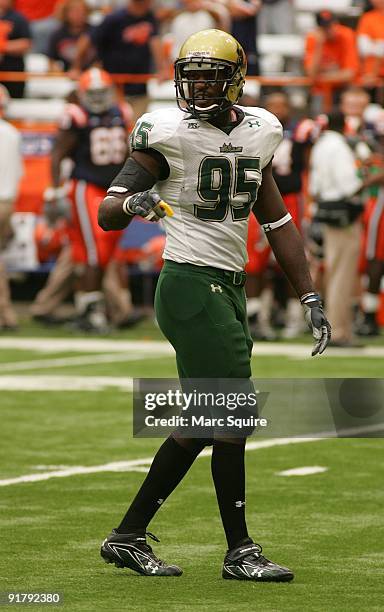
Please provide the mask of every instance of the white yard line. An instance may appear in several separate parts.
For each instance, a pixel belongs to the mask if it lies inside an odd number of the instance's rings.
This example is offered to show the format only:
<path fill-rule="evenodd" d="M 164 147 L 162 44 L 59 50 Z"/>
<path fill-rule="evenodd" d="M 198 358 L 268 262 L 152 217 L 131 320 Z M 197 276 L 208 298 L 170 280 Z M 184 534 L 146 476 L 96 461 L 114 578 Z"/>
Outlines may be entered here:
<path fill-rule="evenodd" d="M 18 349 L 54 353 L 66 351 L 69 352 L 120 352 L 138 354 L 142 353 L 160 355 L 173 355 L 174 351 L 171 345 L 165 341 L 126 341 L 105 339 L 85 338 L 30 338 L 8 337 L 0 337 L 0 349 Z"/>
<path fill-rule="evenodd" d="M 124 353 L 131 352 L 135 355 L 143 353 L 155 356 L 166 355 L 173 356 L 175 351 L 167 341 L 140 341 L 118 340 L 86 338 L 34 338 L 0 337 L 0 349 L 15 349 L 54 353 L 65 351 L 72 352 L 94 352 Z M 281 355 L 296 358 L 310 358 L 311 344 L 277 343 L 264 343 L 256 342 L 253 351 L 255 356 L 262 355 L 270 356 Z M 351 349 L 331 348 L 327 349 L 327 355 L 332 356 L 371 357 L 384 357 L 384 346 L 368 346 L 360 349 Z"/>
<path fill-rule="evenodd" d="M 17 484 L 43 481 L 53 478 L 66 477 L 70 476 L 106 472 L 126 472 L 138 467 L 147 467 L 151 464 L 153 457 L 126 461 L 112 462 L 107 464 L 91 466 L 87 467 L 83 466 L 75 466 L 65 469 L 36 473 L 8 479 L 0 480 L 0 486 L 5 486 Z M 248 442 L 245 450 L 249 451 L 277 446 L 313 441 L 317 441 L 319 438 L 290 438 L 278 438 L 274 440 L 265 440 L 257 442 Z M 201 452 L 198 458 L 210 456 L 212 451 L 208 447 Z"/>
<path fill-rule="evenodd" d="M 276 475 L 283 476 L 303 476 L 317 474 L 326 472 L 328 469 L 327 467 L 319 466 L 303 466 L 303 467 L 284 470 L 276 473 Z"/>
<path fill-rule="evenodd" d="M 101 363 L 126 362 L 133 361 L 141 361 L 146 359 L 150 359 L 153 355 L 150 353 L 143 353 L 137 354 L 129 353 L 125 354 L 115 353 L 98 354 L 83 356 L 76 356 L 60 358 L 34 359 L 23 361 L 0 363 L 0 374 L 7 372 L 21 371 L 39 369 L 49 369 L 57 367 L 68 367 L 82 365 L 91 365 Z"/>
<path fill-rule="evenodd" d="M 63 469 L 29 474 L 13 478 L 0 480 L 0 487 L 5 486 L 43 481 L 53 478 L 67 477 L 71 476 L 107 472 L 147 471 L 149 465 L 151 464 L 153 457 L 140 459 L 114 462 L 105 464 L 92 466 L 75 466 Z M 314 437 L 290 438 L 279 438 L 257 441 L 249 441 L 246 446 L 247 452 L 280 446 L 320 441 L 335 437 L 335 432 L 323 432 Z M 338 431 L 338 435 L 355 435 L 375 432 L 383 430 L 383 425 L 379 424 L 369 426 Z M 211 448 L 205 448 L 197 458 L 209 457 L 211 454 Z"/>
<path fill-rule="evenodd" d="M 131 392 L 133 389 L 133 379 L 130 377 L 86 376 L 39 376 L 33 375 L 25 376 L 17 375 L 13 376 L 9 375 L 0 376 L 0 390 L 11 391 L 100 391 L 111 387 L 119 389 L 120 391 Z"/>

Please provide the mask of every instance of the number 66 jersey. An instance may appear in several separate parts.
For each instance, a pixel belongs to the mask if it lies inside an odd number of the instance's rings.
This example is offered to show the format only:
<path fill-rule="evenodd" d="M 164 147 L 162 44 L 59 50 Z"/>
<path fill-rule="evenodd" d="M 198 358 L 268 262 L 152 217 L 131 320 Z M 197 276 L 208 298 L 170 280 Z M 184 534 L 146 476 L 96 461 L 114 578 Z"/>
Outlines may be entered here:
<path fill-rule="evenodd" d="M 72 178 L 96 185 L 102 188 L 107 189 L 112 180 L 120 170 L 127 155 L 129 126 L 132 115 L 131 108 L 127 104 L 123 103 L 112 106 L 106 111 L 100 114 L 93 113 L 82 106 L 77 104 L 67 104 L 60 125 L 61 131 L 71 133 L 77 139 L 70 156 L 73 162 Z"/>
<path fill-rule="evenodd" d="M 177 109 L 160 110 L 144 114 L 137 122 L 131 137 L 133 150 L 154 149 L 163 155 L 169 166 L 169 174 L 166 180 L 158 181 L 153 188 L 174 210 L 174 216 L 162 219 L 167 237 L 163 257 L 177 262 L 237 271 L 243 270 L 247 260 L 246 246 L 249 215 L 257 199 L 257 195 L 262 179 L 262 170 L 269 162 L 282 139 L 282 127 L 275 116 L 263 109 L 236 106 L 237 122 L 226 128 L 218 128 L 205 121 L 198 120 Z"/>
<path fill-rule="evenodd" d="M 101 114 L 94 113 L 79 104 L 68 104 L 62 117 L 56 146 L 60 155 L 68 156 L 73 163 L 68 189 L 68 196 L 71 203 L 71 219 L 69 224 L 68 233 L 71 243 L 73 260 L 77 263 L 85 263 L 91 266 L 105 268 L 112 257 L 121 232 L 105 232 L 98 226 L 97 217 L 99 204 L 105 196 L 107 188 L 114 177 L 121 169 L 127 154 L 129 122 L 131 115 L 130 108 L 127 104 L 113 105 Z"/>

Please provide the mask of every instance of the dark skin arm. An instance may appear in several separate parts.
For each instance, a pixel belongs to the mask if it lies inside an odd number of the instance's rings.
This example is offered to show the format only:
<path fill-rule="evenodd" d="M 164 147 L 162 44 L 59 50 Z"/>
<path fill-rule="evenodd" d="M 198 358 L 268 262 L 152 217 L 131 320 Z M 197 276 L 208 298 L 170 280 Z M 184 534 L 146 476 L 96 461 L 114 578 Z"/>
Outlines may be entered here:
<path fill-rule="evenodd" d="M 313 286 L 308 268 L 301 237 L 294 224 L 290 221 L 282 227 L 268 233 L 268 238 L 276 258 L 284 271 L 299 297 L 306 293 L 313 291 Z M 260 224 L 278 220 L 286 214 L 286 209 L 273 177 L 272 172 L 272 166 L 270 162 L 263 172 L 263 181 L 258 193 L 258 199 L 252 210 Z M 123 229 L 128 226 L 132 218 L 125 214 L 122 209 L 122 204 L 125 198 L 132 193 L 128 193 L 121 196 L 107 196 L 100 205 L 98 219 L 99 225 L 105 230 L 114 230 Z M 144 152 L 134 151 L 131 156 L 153 176 L 153 184 L 148 186 L 149 190 L 160 176 L 160 166 L 154 158 Z"/>
<path fill-rule="evenodd" d="M 111 230 L 120 230 L 126 228 L 129 224 L 133 217 L 127 215 L 123 210 L 122 205 L 124 200 L 134 192 L 128 192 L 121 196 L 116 195 L 110 196 L 106 196 L 99 207 L 98 216 L 98 222 L 101 228 L 106 231 Z M 151 156 L 142 151 L 134 151 L 130 156 L 153 176 L 153 182 L 148 183 L 147 189 L 150 189 L 157 181 L 160 177 L 161 172 L 159 163 Z"/>
<path fill-rule="evenodd" d="M 59 187 L 61 182 L 60 169 L 61 163 L 64 158 L 70 157 L 77 143 L 77 136 L 74 132 L 63 130 L 59 130 L 52 152 L 51 159 L 51 164 L 52 186 L 55 187 Z"/>
<path fill-rule="evenodd" d="M 294 223 L 291 221 L 278 228 L 271 231 L 266 234 L 276 259 L 299 297 L 314 290 L 304 250 L 302 239 Z M 256 203 L 253 208 L 253 213 L 260 224 L 277 221 L 287 214 L 285 206 L 272 174 L 272 161 L 263 169 L 263 178 Z"/>

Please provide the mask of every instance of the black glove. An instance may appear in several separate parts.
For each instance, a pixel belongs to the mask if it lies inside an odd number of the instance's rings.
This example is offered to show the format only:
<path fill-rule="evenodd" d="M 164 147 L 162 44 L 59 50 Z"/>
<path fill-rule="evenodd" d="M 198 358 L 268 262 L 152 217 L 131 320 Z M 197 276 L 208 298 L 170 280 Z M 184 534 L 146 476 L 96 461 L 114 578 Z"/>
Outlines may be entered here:
<path fill-rule="evenodd" d="M 331 338 L 331 326 L 325 316 L 321 300 L 319 295 L 315 293 L 308 293 L 301 297 L 300 300 L 304 308 L 305 319 L 316 341 L 312 352 L 312 356 L 323 353 Z"/>
<path fill-rule="evenodd" d="M 158 193 L 147 190 L 145 191 L 136 193 L 130 196 L 124 201 L 123 206 L 124 211 L 128 214 L 141 216 L 147 220 L 155 222 L 166 216 L 166 212 L 161 208 L 160 203 L 162 201 Z"/>

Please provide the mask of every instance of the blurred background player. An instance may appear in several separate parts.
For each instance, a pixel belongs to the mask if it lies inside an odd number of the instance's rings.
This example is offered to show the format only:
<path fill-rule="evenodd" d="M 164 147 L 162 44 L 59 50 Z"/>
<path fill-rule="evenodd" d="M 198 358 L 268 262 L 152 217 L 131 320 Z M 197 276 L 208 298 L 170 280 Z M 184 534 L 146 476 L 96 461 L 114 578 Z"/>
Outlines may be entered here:
<path fill-rule="evenodd" d="M 309 152 L 315 130 L 315 123 L 309 119 L 296 120 L 293 116 L 293 112 L 288 95 L 284 92 L 277 92 L 266 96 L 264 107 L 278 118 L 283 127 L 283 139 L 275 151 L 272 163 L 273 175 L 287 209 L 291 215 L 296 227 L 301 231 L 303 212 L 303 174 L 307 167 Z M 250 262 L 247 269 L 250 274 L 249 284 L 247 288 L 248 296 L 252 291 L 253 297 L 247 300 L 252 314 L 258 313 L 258 322 L 251 327 L 254 337 L 261 339 L 274 339 L 275 335 L 270 324 L 270 319 L 273 300 L 273 293 L 271 288 L 266 287 L 268 262 L 270 261 L 271 249 L 251 216 L 250 223 L 248 247 Z M 305 331 L 301 307 L 292 289 L 285 276 L 278 270 L 277 275 L 278 292 L 280 300 L 286 305 L 285 324 L 282 334 L 284 338 L 293 338 Z"/>
<path fill-rule="evenodd" d="M 68 104 L 61 121 L 60 129 L 52 153 L 52 187 L 47 189 L 45 195 L 46 201 L 52 202 L 55 209 L 65 208 L 67 197 L 71 206 L 68 232 L 71 244 L 72 254 L 78 277 L 78 289 L 75 295 L 75 305 L 78 316 L 78 324 L 80 328 L 93 331 L 102 332 L 108 330 L 105 306 L 102 290 L 102 281 L 105 269 L 111 259 L 121 232 L 104 233 L 97 225 L 97 210 L 112 179 L 121 168 L 127 155 L 127 142 L 132 114 L 129 105 L 118 102 L 113 84 L 109 74 L 98 68 L 92 68 L 82 74 L 78 84 L 78 103 Z M 69 184 L 61 186 L 61 163 L 66 157 L 73 161 Z"/>
<path fill-rule="evenodd" d="M 374 127 L 378 145 L 378 164 L 375 169 L 379 187 L 377 192 L 367 203 L 363 218 L 364 226 L 362 250 L 362 261 L 366 275 L 366 285 L 362 295 L 361 307 L 363 315 L 363 319 L 357 330 L 358 335 L 367 336 L 377 336 L 380 332 L 377 317 L 380 299 L 381 281 L 384 275 L 384 156 L 384 110 L 382 109 L 377 112 L 374 122 Z"/>
<path fill-rule="evenodd" d="M 17 325 L 17 317 L 11 302 L 6 269 L 1 257 L 2 252 L 13 235 L 11 224 L 11 216 L 14 202 L 17 195 L 19 183 L 22 173 L 21 138 L 18 130 L 3 118 L 9 101 L 9 95 L 4 86 L 0 84 L 0 329 L 15 329 Z"/>

